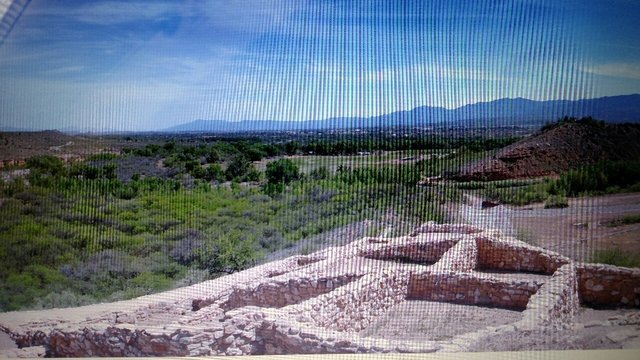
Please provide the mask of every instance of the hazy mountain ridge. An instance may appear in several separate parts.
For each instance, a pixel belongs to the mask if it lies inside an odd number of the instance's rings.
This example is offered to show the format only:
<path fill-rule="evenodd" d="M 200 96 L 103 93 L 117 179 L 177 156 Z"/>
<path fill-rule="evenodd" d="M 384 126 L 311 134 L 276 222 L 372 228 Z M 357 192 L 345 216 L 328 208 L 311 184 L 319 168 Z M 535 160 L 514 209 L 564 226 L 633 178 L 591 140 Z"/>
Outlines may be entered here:
<path fill-rule="evenodd" d="M 566 115 L 577 117 L 589 116 L 612 123 L 633 122 L 640 122 L 640 94 L 626 95 L 577 100 L 558 100 L 538 101 L 520 98 L 507 98 L 467 105 L 451 110 L 440 107 L 421 106 L 408 111 L 400 111 L 373 117 L 341 117 L 319 120 L 293 121 L 253 120 L 241 121 L 211 120 L 198 120 L 161 130 L 168 132 L 227 132 L 250 131 L 290 131 L 385 127 L 419 127 L 445 123 L 480 126 L 497 124 L 508 125 L 515 122 L 533 124 L 537 123 L 542 124 Z"/>

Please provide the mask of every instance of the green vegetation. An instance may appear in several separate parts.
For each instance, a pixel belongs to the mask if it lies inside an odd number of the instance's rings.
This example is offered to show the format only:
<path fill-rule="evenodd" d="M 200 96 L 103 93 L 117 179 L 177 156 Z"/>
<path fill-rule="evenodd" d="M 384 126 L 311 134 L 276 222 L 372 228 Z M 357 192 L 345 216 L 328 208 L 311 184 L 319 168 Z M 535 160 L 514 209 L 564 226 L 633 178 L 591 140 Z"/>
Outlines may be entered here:
<path fill-rule="evenodd" d="M 554 122 L 549 122 L 544 125 L 539 131 L 544 132 L 561 126 L 565 124 L 576 123 L 589 125 L 595 127 L 603 127 L 606 122 L 592 118 L 591 116 L 583 117 L 579 119 L 574 117 L 565 116 Z"/>
<path fill-rule="evenodd" d="M 568 207 L 566 197 L 570 197 L 640 191 L 640 160 L 629 160 L 627 161 L 620 161 L 602 162 L 582 167 L 564 173 L 557 179 L 519 180 L 510 180 L 490 182 L 470 182 L 455 184 L 459 189 L 468 189 L 481 190 L 484 196 L 505 204 L 522 205 L 545 202 L 545 207 Z"/>
<path fill-rule="evenodd" d="M 591 194 L 614 193 L 625 191 L 636 191 L 640 190 L 640 160 L 630 161 L 602 162 L 592 165 L 583 167 L 566 173 L 561 176 L 556 185 L 561 190 L 565 191 L 568 196 L 576 196 L 584 194 Z"/>
<path fill-rule="evenodd" d="M 607 224 L 607 226 L 612 227 L 634 224 L 640 223 L 640 214 L 635 214 L 631 215 L 628 215 L 618 219 L 612 221 Z"/>
<path fill-rule="evenodd" d="M 544 204 L 544 208 L 546 209 L 559 208 L 566 208 L 569 206 L 567 198 L 561 195 L 550 195 L 546 200 Z"/>
<path fill-rule="evenodd" d="M 267 254 L 296 244 L 299 240 L 362 220 L 402 219 L 401 224 L 390 228 L 388 234 L 399 235 L 407 232 L 415 225 L 429 220 L 444 221 L 443 202 L 460 196 L 459 189 L 417 186 L 422 178 L 453 170 L 468 158 L 481 155 L 468 148 L 484 149 L 502 142 L 478 140 L 458 142 L 464 149 L 440 152 L 441 156 L 425 157 L 418 161 L 399 160 L 400 152 L 375 157 L 359 156 L 334 168 L 326 166 L 331 161 L 306 162 L 307 171 L 303 172 L 297 159 L 313 145 L 316 152 L 321 145 L 289 142 L 270 144 L 256 140 L 216 141 L 206 144 L 196 144 L 169 142 L 124 150 L 122 155 L 107 154 L 92 156 L 86 161 L 67 164 L 52 156 L 39 156 L 27 160 L 28 176 L 0 184 L 0 260 L 6 270 L 0 273 L 0 310 L 73 306 L 128 298 L 190 284 L 253 266 Z M 377 142 L 360 143 L 354 140 L 342 142 L 342 148 L 325 152 L 349 152 L 368 147 Z M 264 172 L 255 167 L 257 161 L 266 161 Z M 294 159 L 280 157 L 291 153 L 299 155 Z"/>
<path fill-rule="evenodd" d="M 613 248 L 601 250 L 596 250 L 593 255 L 591 261 L 595 263 L 600 263 L 618 266 L 627 267 L 640 267 L 640 256 L 628 253 L 616 247 L 617 248 Z"/>

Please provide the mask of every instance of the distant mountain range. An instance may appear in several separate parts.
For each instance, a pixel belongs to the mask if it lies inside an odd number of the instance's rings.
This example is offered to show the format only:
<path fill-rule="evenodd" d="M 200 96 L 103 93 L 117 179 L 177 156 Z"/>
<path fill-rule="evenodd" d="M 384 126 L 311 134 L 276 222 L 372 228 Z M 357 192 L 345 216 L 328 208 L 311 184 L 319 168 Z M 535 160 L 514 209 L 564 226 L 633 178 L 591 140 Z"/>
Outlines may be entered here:
<path fill-rule="evenodd" d="M 287 131 L 371 128 L 378 127 L 422 127 L 443 124 L 466 126 L 522 125 L 540 125 L 564 116 L 582 117 L 587 116 L 613 123 L 632 122 L 640 122 L 640 94 L 633 94 L 571 101 L 565 100 L 538 101 L 521 98 L 507 98 L 467 105 L 451 110 L 440 107 L 421 106 L 408 111 L 400 111 L 374 117 L 344 117 L 319 120 L 292 121 L 250 120 L 246 121 L 198 120 L 161 130 L 165 132 L 231 132 L 254 131 Z"/>

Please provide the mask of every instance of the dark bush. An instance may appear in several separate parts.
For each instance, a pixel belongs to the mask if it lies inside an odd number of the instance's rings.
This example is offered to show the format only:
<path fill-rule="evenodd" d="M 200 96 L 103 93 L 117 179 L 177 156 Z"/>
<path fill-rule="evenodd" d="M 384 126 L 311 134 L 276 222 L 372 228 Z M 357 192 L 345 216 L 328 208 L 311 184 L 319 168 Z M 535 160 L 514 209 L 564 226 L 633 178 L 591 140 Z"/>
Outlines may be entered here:
<path fill-rule="evenodd" d="M 330 173 L 328 169 L 326 167 L 322 166 L 311 171 L 309 174 L 310 177 L 315 180 L 322 180 L 327 179 L 330 177 Z"/>
<path fill-rule="evenodd" d="M 170 253 L 172 259 L 183 265 L 189 265 L 198 258 L 198 253 L 205 243 L 203 234 L 196 230 L 187 230 L 179 237 Z"/>
<path fill-rule="evenodd" d="M 243 181 L 253 166 L 249 159 L 242 154 L 238 154 L 232 158 L 227 167 L 225 171 L 225 175 L 228 181 L 232 180 Z"/>
<path fill-rule="evenodd" d="M 141 270 L 139 262 L 135 259 L 123 252 L 109 249 L 100 251 L 92 255 L 73 270 L 73 277 L 82 280 L 93 280 L 102 279 L 110 277 L 129 279 L 134 277 L 139 274 Z"/>
<path fill-rule="evenodd" d="M 275 184 L 282 183 L 287 184 L 295 180 L 299 179 L 300 175 L 298 167 L 294 162 L 289 159 L 281 159 L 274 161 L 267 164 L 265 173 L 268 183 Z"/>
<path fill-rule="evenodd" d="M 44 175 L 57 176 L 61 176 L 65 175 L 65 171 L 64 162 L 60 159 L 54 156 L 48 155 L 38 155 L 30 158 L 26 160 L 26 165 L 32 172 L 36 172 Z"/>

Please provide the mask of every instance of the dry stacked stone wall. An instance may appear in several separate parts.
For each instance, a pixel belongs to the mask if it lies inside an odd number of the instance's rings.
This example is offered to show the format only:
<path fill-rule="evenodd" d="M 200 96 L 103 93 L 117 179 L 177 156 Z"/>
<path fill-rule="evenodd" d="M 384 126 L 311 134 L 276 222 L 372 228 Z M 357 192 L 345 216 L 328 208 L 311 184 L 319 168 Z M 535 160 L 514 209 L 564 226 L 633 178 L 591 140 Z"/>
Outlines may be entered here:
<path fill-rule="evenodd" d="M 526 271 L 539 273 L 552 274 L 561 266 L 569 262 L 569 259 L 541 248 L 535 247 L 513 239 L 507 239 L 511 241 L 496 242 L 492 238 L 481 236 L 477 237 L 478 253 L 478 268 L 482 269 L 516 271 Z"/>
<path fill-rule="evenodd" d="M 494 279 L 481 277 L 468 274 L 451 276 L 451 274 L 433 273 L 435 274 L 414 274 L 409 281 L 408 299 L 415 300 L 424 300 L 473 305 L 488 306 L 518 310 L 524 310 L 527 306 L 530 297 L 538 291 L 539 285 L 523 281 L 515 282 L 510 282 Z"/>
<path fill-rule="evenodd" d="M 622 268 L 608 265 L 598 264 L 583 264 L 577 267 L 578 285 L 581 302 L 586 305 L 596 307 L 640 307 L 640 269 Z"/>
<path fill-rule="evenodd" d="M 13 350 L 5 355 L 46 353 L 51 356 L 181 356 L 391 352 L 464 351 L 475 341 L 513 331 L 528 331 L 567 326 L 581 303 L 591 306 L 640 306 L 640 270 L 593 264 L 575 264 L 562 256 L 492 232 L 465 225 L 427 223 L 409 236 L 394 238 L 365 238 L 342 247 L 331 248 L 306 256 L 295 256 L 186 288 L 117 303 L 96 305 L 66 310 L 0 314 L 0 330 L 8 333 L 23 349 Z M 424 341 L 402 341 L 365 337 L 358 334 L 395 305 L 408 300 L 423 300 L 499 307 L 522 311 L 522 319 L 515 323 L 463 334 L 448 342 Z M 531 272 L 551 275 L 547 277 L 533 276 Z"/>

